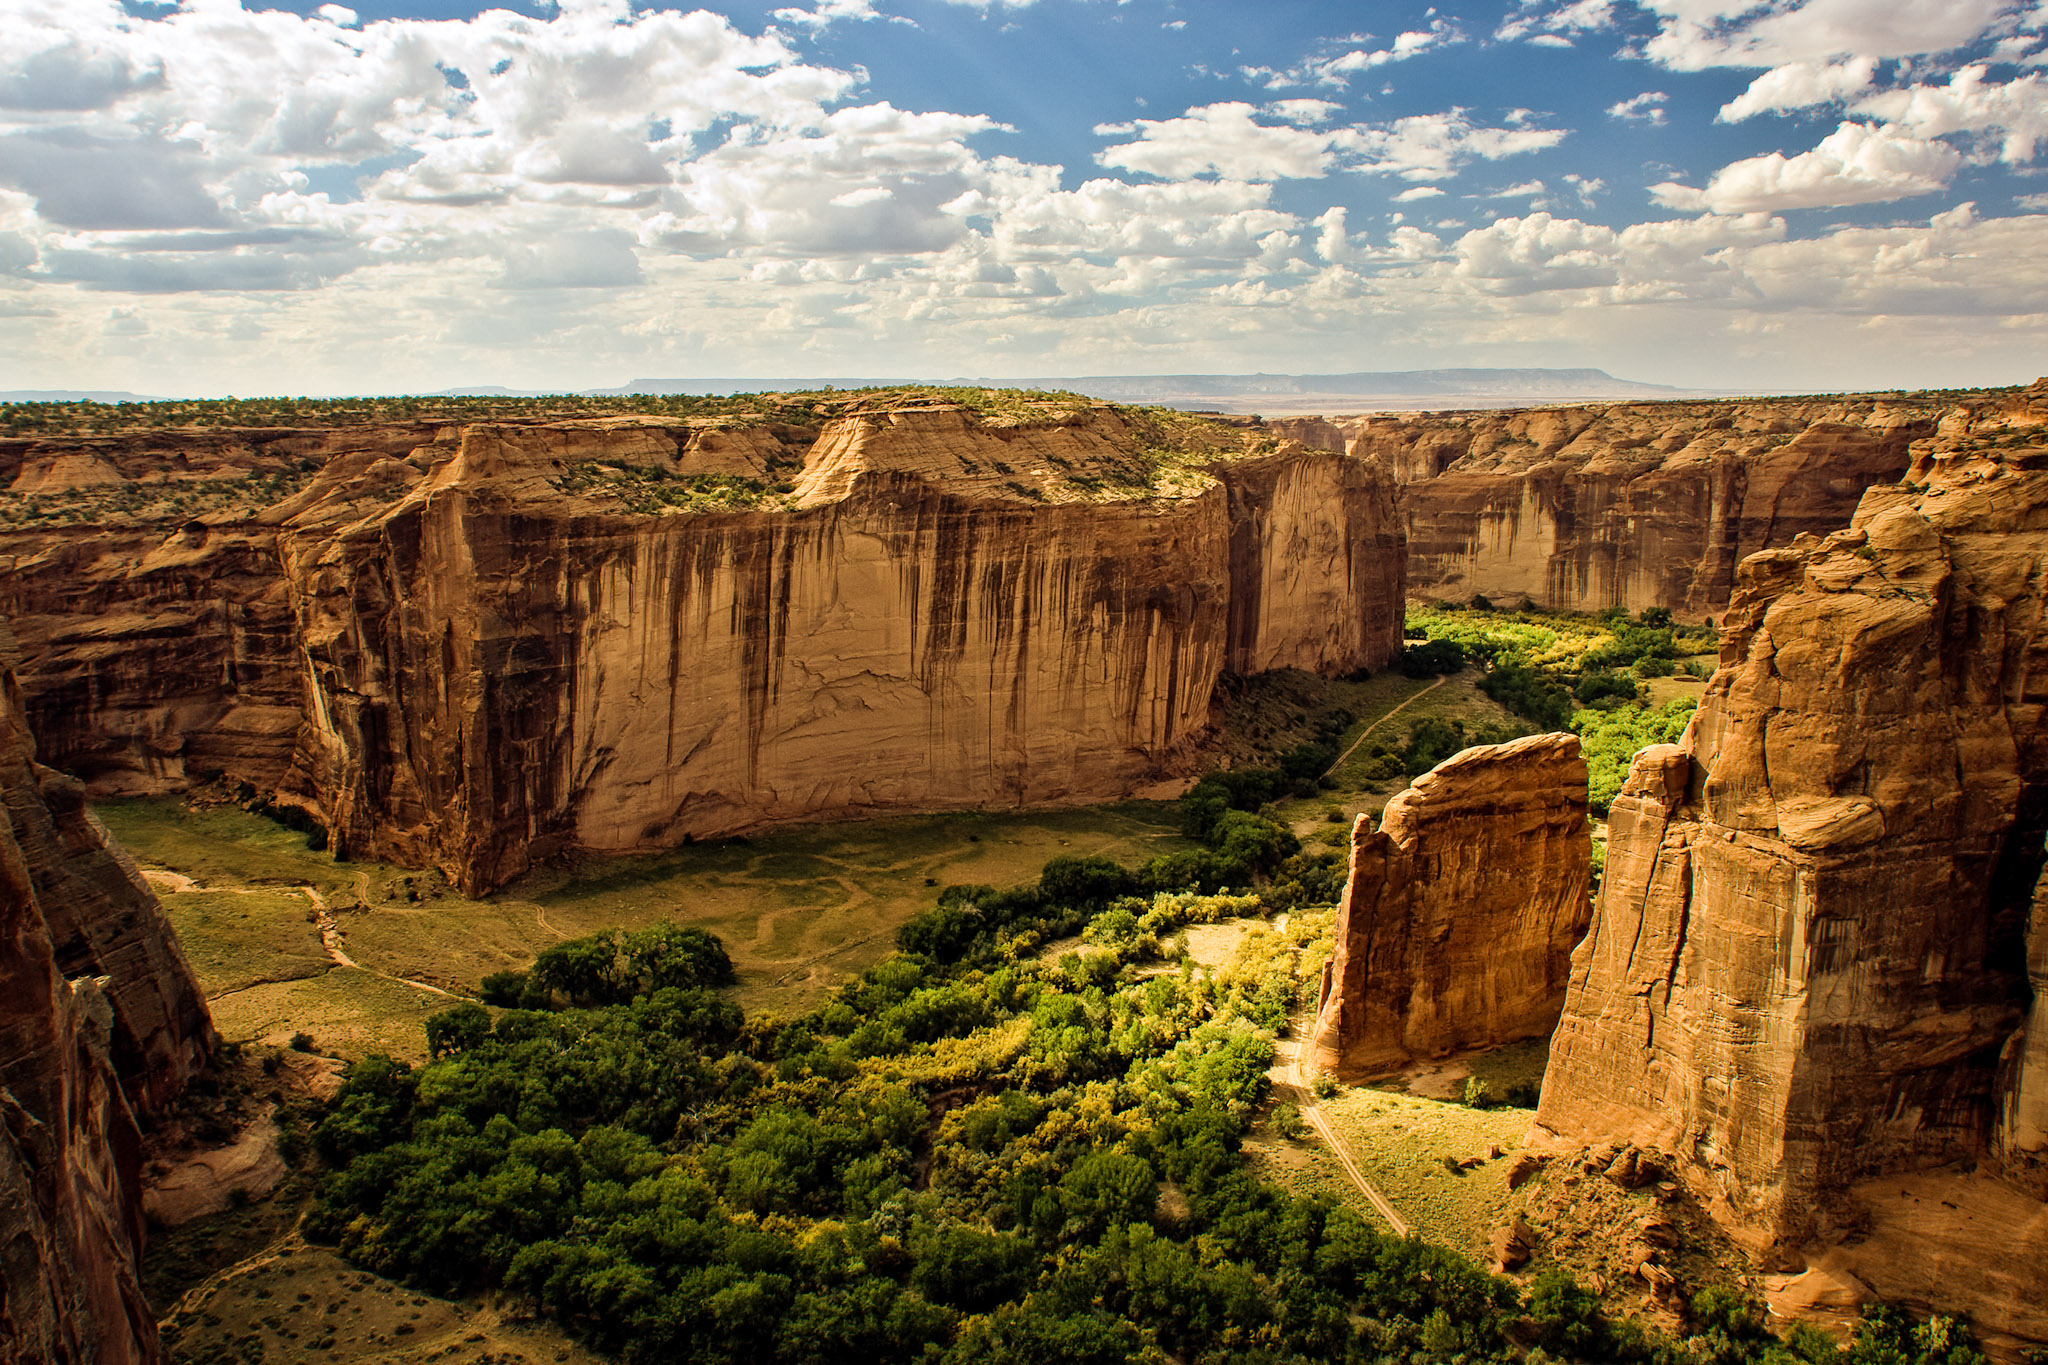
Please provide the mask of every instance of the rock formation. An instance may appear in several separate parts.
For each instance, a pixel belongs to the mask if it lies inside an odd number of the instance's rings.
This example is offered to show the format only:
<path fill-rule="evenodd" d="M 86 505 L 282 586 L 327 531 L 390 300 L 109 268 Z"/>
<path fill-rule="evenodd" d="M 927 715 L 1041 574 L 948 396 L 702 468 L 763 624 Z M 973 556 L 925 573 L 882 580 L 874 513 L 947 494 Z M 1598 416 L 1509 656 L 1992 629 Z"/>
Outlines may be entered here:
<path fill-rule="evenodd" d="M 1902 474 L 1911 441 L 1931 435 L 1943 417 L 1987 400 L 1926 395 L 1881 395 L 1853 398 L 1637 403 L 1360 418 L 1290 425 L 1305 444 L 1327 445 L 1332 426 L 1349 438 L 1348 450 L 1380 459 L 1399 480 L 1409 551 L 1409 588 L 1418 597 L 1463 601 L 1480 594 L 1496 602 L 1590 611 L 1662 607 L 1690 620 L 1719 613 L 1728 599 L 1736 564 L 1747 554 L 1788 544 L 1800 533 L 1824 534 L 1846 525 L 1864 489 Z"/>
<path fill-rule="evenodd" d="M 1917 1222 L 1871 1218 L 1863 1191 L 1876 1178 L 1961 1161 L 2036 1212 L 2002 1230 L 2031 1303 L 2048 1302 L 2048 1207 L 2040 1203 L 2047 1077 L 2040 1064 L 2041 876 L 2048 815 L 2048 644 L 2041 565 L 2048 546 L 2048 380 L 2030 390 L 1950 416 L 1917 450 L 1906 483 L 1867 491 L 1849 529 L 1745 560 L 1724 626 L 1723 659 L 1684 743 L 1645 750 L 1612 810 L 1605 878 L 1592 926 L 1573 958 L 1569 998 L 1552 1045 L 1538 1128 L 1567 1139 L 1626 1138 L 1673 1152 L 1732 1222 L 1788 1261 L 1852 1228 L 1889 1227 L 1906 1241 L 1863 1240 L 1858 1273 L 1879 1292 L 1963 1303 L 1987 1331 L 2029 1332 L 2011 1293 L 1956 1280 L 1926 1291 L 1913 1245 L 1967 1244 L 1958 1226 L 1975 1200 L 1934 1198 Z"/>
<path fill-rule="evenodd" d="M 848 403 L 818 427 L 614 420 L 374 429 L 275 505 L 113 527 L 109 517 L 0 538 L 13 563 L 0 607 L 17 615 L 38 720 L 64 731 L 51 748 L 96 790 L 166 789 L 215 772 L 316 816 L 341 851 L 440 867 L 472 894 L 501 884 L 551 848 L 634 851 L 781 822 L 900 810 L 1106 799 L 1186 766 L 1222 672 L 1377 667 L 1400 648 L 1401 542 L 1388 479 L 1372 462 L 1249 439 L 1241 427 L 1087 406 L 1043 420 L 989 421 L 948 403 Z M 20 469 L 56 468 L 58 442 L 16 452 Z M 137 464 L 117 449 L 98 458 L 133 480 Z"/>
<path fill-rule="evenodd" d="M 205 1006 L 159 907 L 126 858 L 82 808 L 76 782 L 36 765 L 16 681 L 0 656 L 0 1008 L 0 1360 L 52 1363 L 159 1361 L 155 1322 L 141 1294 L 136 1267 L 142 1232 L 139 1124 L 160 1115 L 206 1058 L 213 1040 Z M 12 646 L 0 630 L 0 655 Z"/>
<path fill-rule="evenodd" d="M 1363 816 L 1354 825 L 1349 875 L 1336 923 L 1335 949 L 1313 1038 L 1315 1061 L 1324 1071 L 1384 1072 L 1413 1059 L 1544 1035 L 1555 1025 L 1563 1002 L 1570 956 L 1589 920 L 1591 875 L 1586 766 L 1575 735 L 1552 734 L 1466 749 L 1425 774 L 1387 804 L 1379 831 Z"/>

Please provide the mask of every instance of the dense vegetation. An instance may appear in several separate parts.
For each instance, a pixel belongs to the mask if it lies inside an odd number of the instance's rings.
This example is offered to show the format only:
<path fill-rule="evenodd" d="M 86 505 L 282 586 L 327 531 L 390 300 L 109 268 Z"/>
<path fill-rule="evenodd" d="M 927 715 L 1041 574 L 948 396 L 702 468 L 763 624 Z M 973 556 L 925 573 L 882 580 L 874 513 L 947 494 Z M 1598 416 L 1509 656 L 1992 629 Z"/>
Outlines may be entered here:
<path fill-rule="evenodd" d="M 1523 1290 L 1424 1240 L 1389 1237 L 1348 1207 L 1297 1197 L 1249 1176 L 1238 1150 L 1266 1095 L 1273 1045 L 1327 929 L 1327 915 L 1294 915 L 1284 935 L 1254 918 L 1330 888 L 1303 883 L 1304 853 L 1255 806 L 1298 779 L 1282 769 L 1216 775 L 1193 792 L 1183 815 L 1205 847 L 1131 869 L 1104 858 L 1057 858 L 1025 887 L 950 887 L 898 936 L 903 949 L 795 1020 L 748 1020 L 716 992 L 732 970 L 715 938 L 678 926 L 568 941 L 483 987 L 502 1012 L 465 1003 L 428 1021 L 433 1060 L 415 1070 L 381 1057 L 360 1062 L 313 1142 L 334 1170 L 310 1227 L 364 1267 L 439 1291 L 505 1288 L 627 1361 L 1233 1362 L 1638 1360 L 1676 1365 L 1977 1362 L 1955 1329 L 1873 1317 L 1868 1344 L 1844 1356 L 1815 1333 L 1779 1346 L 1741 1295 L 1712 1290 L 1696 1303 L 1697 1334 L 1675 1343 L 1603 1316 L 1593 1296 L 1556 1273 Z M 1236 957 L 1218 971 L 1196 968 L 1176 939 L 1192 922 L 1252 918 Z"/>
<path fill-rule="evenodd" d="M 1696 657 L 1719 647 L 1711 626 L 1687 627 L 1675 624 L 1668 611 L 1652 607 L 1633 620 L 1619 610 L 1596 616 L 1529 611 L 1500 613 L 1480 600 L 1470 608 L 1439 607 L 1409 613 L 1407 633 L 1421 641 L 1404 652 L 1404 669 L 1425 672 L 1445 672 L 1470 662 L 1485 669 L 1479 687 L 1506 708 L 1542 730 L 1570 730 L 1579 735 L 1589 768 L 1591 806 L 1604 816 L 1625 779 L 1631 756 L 1645 745 L 1677 741 L 1697 704 L 1691 697 L 1677 697 L 1657 706 L 1647 702 L 1647 682 L 1678 673 L 1702 678 L 1708 670 Z"/>
<path fill-rule="evenodd" d="M 890 406 L 925 401 L 964 406 L 985 418 L 1011 421 L 1054 418 L 1094 405 L 1094 400 L 1070 392 L 933 386 L 907 386 L 783 393 L 765 392 L 724 395 L 583 393 L 523 397 L 491 395 L 405 395 L 338 398 L 266 397 L 105 403 L 93 401 L 0 402 L 0 436 L 74 435 L 171 428 L 224 428 L 333 427 L 399 422 L 520 421 L 633 416 L 681 418 L 724 418 L 815 425 L 839 410 L 866 405 Z"/>

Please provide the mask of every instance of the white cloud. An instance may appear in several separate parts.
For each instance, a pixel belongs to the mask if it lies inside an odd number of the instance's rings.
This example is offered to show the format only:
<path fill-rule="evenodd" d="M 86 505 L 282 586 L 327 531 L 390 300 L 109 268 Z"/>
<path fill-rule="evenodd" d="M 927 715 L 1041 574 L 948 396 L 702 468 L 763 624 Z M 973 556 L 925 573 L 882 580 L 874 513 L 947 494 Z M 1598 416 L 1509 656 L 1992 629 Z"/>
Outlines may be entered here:
<path fill-rule="evenodd" d="M 1394 202 L 1406 203 L 1443 196 L 1446 191 L 1434 186 L 1418 186 L 1401 192 L 1393 196 Z"/>
<path fill-rule="evenodd" d="M 1653 198 L 1662 205 L 1688 211 L 1706 209 L 1718 213 L 1774 212 L 1791 209 L 1889 202 L 1942 190 L 1963 161 L 1961 155 L 1947 145 L 1847 121 L 1812 150 L 1789 158 L 1778 152 L 1733 163 L 1717 172 L 1703 191 L 1668 182 L 1652 187 Z"/>
<path fill-rule="evenodd" d="M 1758 115 L 1811 107 L 1843 100 L 1870 87 L 1874 78 L 1878 60 L 1868 55 L 1841 61 L 1799 61 L 1775 67 L 1754 79 L 1744 93 L 1721 107 L 1716 120 L 1735 123 Z"/>
<path fill-rule="evenodd" d="M 1954 73 L 1946 85 L 1922 85 L 1870 94 L 1855 104 L 1856 112 L 1877 116 L 1905 134 L 1927 139 L 1962 133 L 1999 134 L 1996 158 L 2012 165 L 2032 160 L 2038 143 L 2048 136 L 2048 82 L 2036 73 L 2005 83 L 1986 81 L 1987 67 L 1973 64 Z"/>
<path fill-rule="evenodd" d="M 1225 179 L 1241 181 L 1320 178 L 1337 162 L 1336 133 L 1255 123 L 1253 106 L 1242 102 L 1228 102 L 1189 109 L 1182 117 L 1099 126 L 1095 131 L 1104 136 L 1135 134 L 1135 140 L 1106 147 L 1096 158 L 1101 165 L 1173 179 L 1185 179 L 1211 172 Z"/>
<path fill-rule="evenodd" d="M 1645 7 L 1660 16 L 1660 31 L 1644 45 L 1645 55 L 1674 70 L 1693 71 L 1719 66 L 1773 67 L 1853 56 L 1892 58 L 1949 52 L 1969 44 L 1987 32 L 2007 8 L 2009 0 L 1768 0 L 1760 4 L 1734 0 L 1642 0 Z"/>
<path fill-rule="evenodd" d="M 1646 91 L 1607 107 L 1607 117 L 1623 121 L 1642 122 L 1659 125 L 1666 122 L 1666 113 L 1662 106 L 1669 96 L 1661 91 Z"/>
<path fill-rule="evenodd" d="M 1106 136 L 1135 135 L 1135 140 L 1111 146 L 1097 155 L 1102 165 L 1180 180 L 1206 174 L 1243 181 L 1319 178 L 1337 170 L 1392 174 L 1417 181 L 1445 178 L 1470 159 L 1493 160 L 1555 146 L 1566 134 L 1561 130 L 1529 128 L 1489 128 L 1473 125 L 1462 110 L 1406 117 L 1382 124 L 1361 124 L 1317 130 L 1255 123 L 1253 107 L 1239 101 L 1192 108 L 1179 118 L 1100 126 L 1096 131 Z"/>
<path fill-rule="evenodd" d="M 1433 16 L 1427 28 L 1402 32 L 1386 47 L 1349 46 L 1349 42 L 1336 44 L 1347 49 L 1330 55 L 1307 58 L 1284 71 L 1269 67 L 1242 67 L 1239 73 L 1272 89 L 1306 86 L 1344 87 L 1357 75 L 1397 62 L 1405 61 L 1433 49 L 1466 41 L 1463 32 L 1452 22 Z"/>
<path fill-rule="evenodd" d="M 1614 26 L 1613 0 L 1568 0 L 1560 5 L 1553 0 L 1518 0 L 1516 9 L 1497 28 L 1494 35 L 1500 41 L 1525 40 L 1537 46 L 1572 46 L 1567 34 L 1604 30 Z"/>
<path fill-rule="evenodd" d="M 869 0 L 818 0 L 810 11 L 796 7 L 780 8 L 773 11 L 773 17 L 782 22 L 809 29 L 822 29 L 837 21 L 871 21 L 885 17 L 874 9 Z"/>

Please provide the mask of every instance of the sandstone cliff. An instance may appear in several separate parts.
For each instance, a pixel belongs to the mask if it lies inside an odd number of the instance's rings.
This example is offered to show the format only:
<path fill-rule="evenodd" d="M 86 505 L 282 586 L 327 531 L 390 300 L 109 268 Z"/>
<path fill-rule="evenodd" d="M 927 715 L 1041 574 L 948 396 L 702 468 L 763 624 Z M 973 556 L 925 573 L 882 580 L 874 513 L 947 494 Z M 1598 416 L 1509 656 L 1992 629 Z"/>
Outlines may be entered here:
<path fill-rule="evenodd" d="M 1563 1002 L 1570 955 L 1588 923 L 1591 876 L 1586 767 L 1575 735 L 1555 734 L 1466 749 L 1416 780 L 1388 804 L 1378 832 L 1364 816 L 1354 826 L 1349 876 L 1335 927 L 1335 950 L 1313 1038 L 1316 1065 L 1327 1071 L 1385 1072 L 1410 1060 L 1544 1035 L 1555 1025 Z"/>
<path fill-rule="evenodd" d="M 1338 673 L 1381 664 L 1400 647 L 1401 543 L 1389 480 L 1370 461 L 1261 442 L 1228 425 L 1089 406 L 1001 421 L 947 403 L 852 400 L 814 427 L 632 421 L 485 423 L 367 434 L 271 504 L 221 506 L 172 526 L 106 511 L 0 538 L 12 561 L 0 607 L 17 614 L 39 719 L 65 731 L 52 747 L 98 790 L 161 789 L 216 772 L 313 812 L 341 850 L 439 866 L 471 893 L 497 886 L 551 848 L 632 851 L 779 822 L 886 811 L 1101 800 L 1182 768 L 1206 727 L 1217 677 L 1289 666 Z M 54 468 L 57 442 L 16 456 Z"/>
<path fill-rule="evenodd" d="M 4 633 L 0 631 L 0 965 L 0 1360 L 28 1362 L 146 1362 L 160 1359 L 154 1320 L 140 1292 L 136 1265 L 142 1230 L 138 1114 L 145 1121 L 162 1113 L 205 1059 L 213 1039 L 204 1004 L 161 911 L 127 859 L 82 808 L 76 782 L 36 765 Z"/>
<path fill-rule="evenodd" d="M 1678 1154 L 1731 1220 L 1786 1256 L 1809 1239 L 1873 1225 L 1864 1186 L 1885 1174 L 1962 1161 L 2031 1194 L 2034 1216 L 2004 1229 L 2029 1302 L 2048 1302 L 2048 1206 L 2040 1205 L 2044 1088 L 2037 1020 L 2041 917 L 2034 911 L 2048 819 L 2048 727 L 2042 710 L 2048 662 L 2041 570 L 2048 535 L 2048 384 L 1950 417 L 1916 451 L 1906 484 L 1869 490 L 1848 529 L 1745 560 L 1724 626 L 1723 662 L 1682 745 L 1645 750 L 1612 810 L 1606 875 L 1592 926 L 1573 958 L 1569 998 L 1552 1047 L 1538 1127 L 1569 1138 L 1625 1137 Z M 1865 1241 L 1859 1273 L 1881 1293 L 1965 1302 L 1988 1331 L 2029 1332 L 2011 1293 L 1958 1281 L 1930 1288 L 1909 1244 Z M 1929 1202 L 1919 1222 L 1876 1221 L 1925 1246 L 1957 1242 L 1972 1199 Z"/>
<path fill-rule="evenodd" d="M 1410 549 L 1409 590 L 1418 597 L 1464 600 L 1479 594 L 1501 603 L 1589 611 L 1660 606 L 1692 619 L 1720 613 L 1732 587 L 1736 563 L 1752 552 L 1787 545 L 1799 533 L 1825 534 L 1846 525 L 1864 489 L 1902 474 L 1911 442 L 1931 435 L 1939 422 L 1992 400 L 1980 395 L 1884 395 L 1846 398 L 1637 403 L 1305 421 L 1285 428 L 1305 444 L 1326 446 L 1341 432 L 1351 452 L 1380 459 L 1402 485 L 1402 507 Z"/>

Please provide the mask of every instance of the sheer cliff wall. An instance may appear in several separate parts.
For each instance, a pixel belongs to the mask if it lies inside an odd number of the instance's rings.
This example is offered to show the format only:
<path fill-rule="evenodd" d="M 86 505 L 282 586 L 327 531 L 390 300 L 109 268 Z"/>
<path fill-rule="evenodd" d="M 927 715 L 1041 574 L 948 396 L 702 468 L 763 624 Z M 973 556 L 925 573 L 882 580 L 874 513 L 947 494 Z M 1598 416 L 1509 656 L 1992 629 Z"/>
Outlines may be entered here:
<path fill-rule="evenodd" d="M 1186 768 L 1222 672 L 1377 668 L 1400 648 L 1403 560 L 1390 480 L 1371 461 L 1291 447 L 1250 449 L 1235 428 L 1159 431 L 1112 409 L 1087 409 L 1054 423 L 999 427 L 949 407 L 849 414 L 810 433 L 671 432 L 650 445 L 627 423 L 446 427 L 402 454 L 390 440 L 330 457 L 302 491 L 261 511 L 199 519 L 172 530 L 16 536 L 9 597 L 31 655 L 30 685 L 68 732 L 59 747 L 97 788 L 148 790 L 219 772 L 316 814 L 340 851 L 439 866 L 471 893 L 498 886 L 552 848 L 633 851 L 780 822 L 897 810 L 1041 804 L 1108 798 Z M 632 501 L 706 473 L 762 482 L 781 472 L 783 491 L 734 509 L 655 515 Z"/>
<path fill-rule="evenodd" d="M 143 1227 L 140 1181 L 140 1128 L 165 1112 L 206 1059 L 214 1041 L 204 1003 L 160 908 L 125 856 L 81 807 L 76 782 L 36 764 L 5 630 L 0 628 L 0 1359 L 51 1365 L 147 1365 L 162 1358 L 153 1317 L 140 1291 L 137 1267 Z"/>
<path fill-rule="evenodd" d="M 1866 492 L 1850 528 L 1745 560 L 1725 623 L 1722 663 L 1682 744 L 1645 750 L 1612 810 L 1605 877 L 1591 928 L 1573 956 L 1568 1000 L 1553 1041 L 1538 1128 L 1575 1141 L 1624 1138 L 1672 1151 L 1740 1226 L 1786 1256 L 1858 1232 L 1856 1273 L 1880 1292 L 1925 1302 L 1969 1302 L 1987 1330 L 2039 1340 L 2047 1335 L 2048 1240 L 2040 1006 L 2043 838 L 2048 825 L 2048 625 L 2042 620 L 2048 531 L 2048 384 L 1949 420 L 1917 450 L 1905 483 Z M 1958 1162 L 1970 1169 L 1903 1234 L 1886 1204 L 1872 1221 L 1869 1181 Z M 2005 1226 L 2006 1254 L 1944 1256 L 1982 1232 L 1987 1217 Z M 1977 1265 L 1942 1286 L 1922 1284 L 1927 1266 Z"/>
<path fill-rule="evenodd" d="M 1478 594 L 1496 602 L 1585 611 L 1662 607 L 1689 619 L 1718 615 L 1728 602 L 1738 562 L 1753 552 L 1787 545 L 1800 533 L 1826 534 L 1847 524 L 1865 488 L 1897 479 L 1907 466 L 1909 445 L 1978 399 L 1937 395 L 1882 395 L 1865 397 L 1603 404 L 1532 409 L 1274 421 L 1270 429 L 1317 449 L 1343 449 L 1380 460 L 1398 480 L 1409 551 L 1409 590 L 1416 597 L 1464 601 Z"/>

